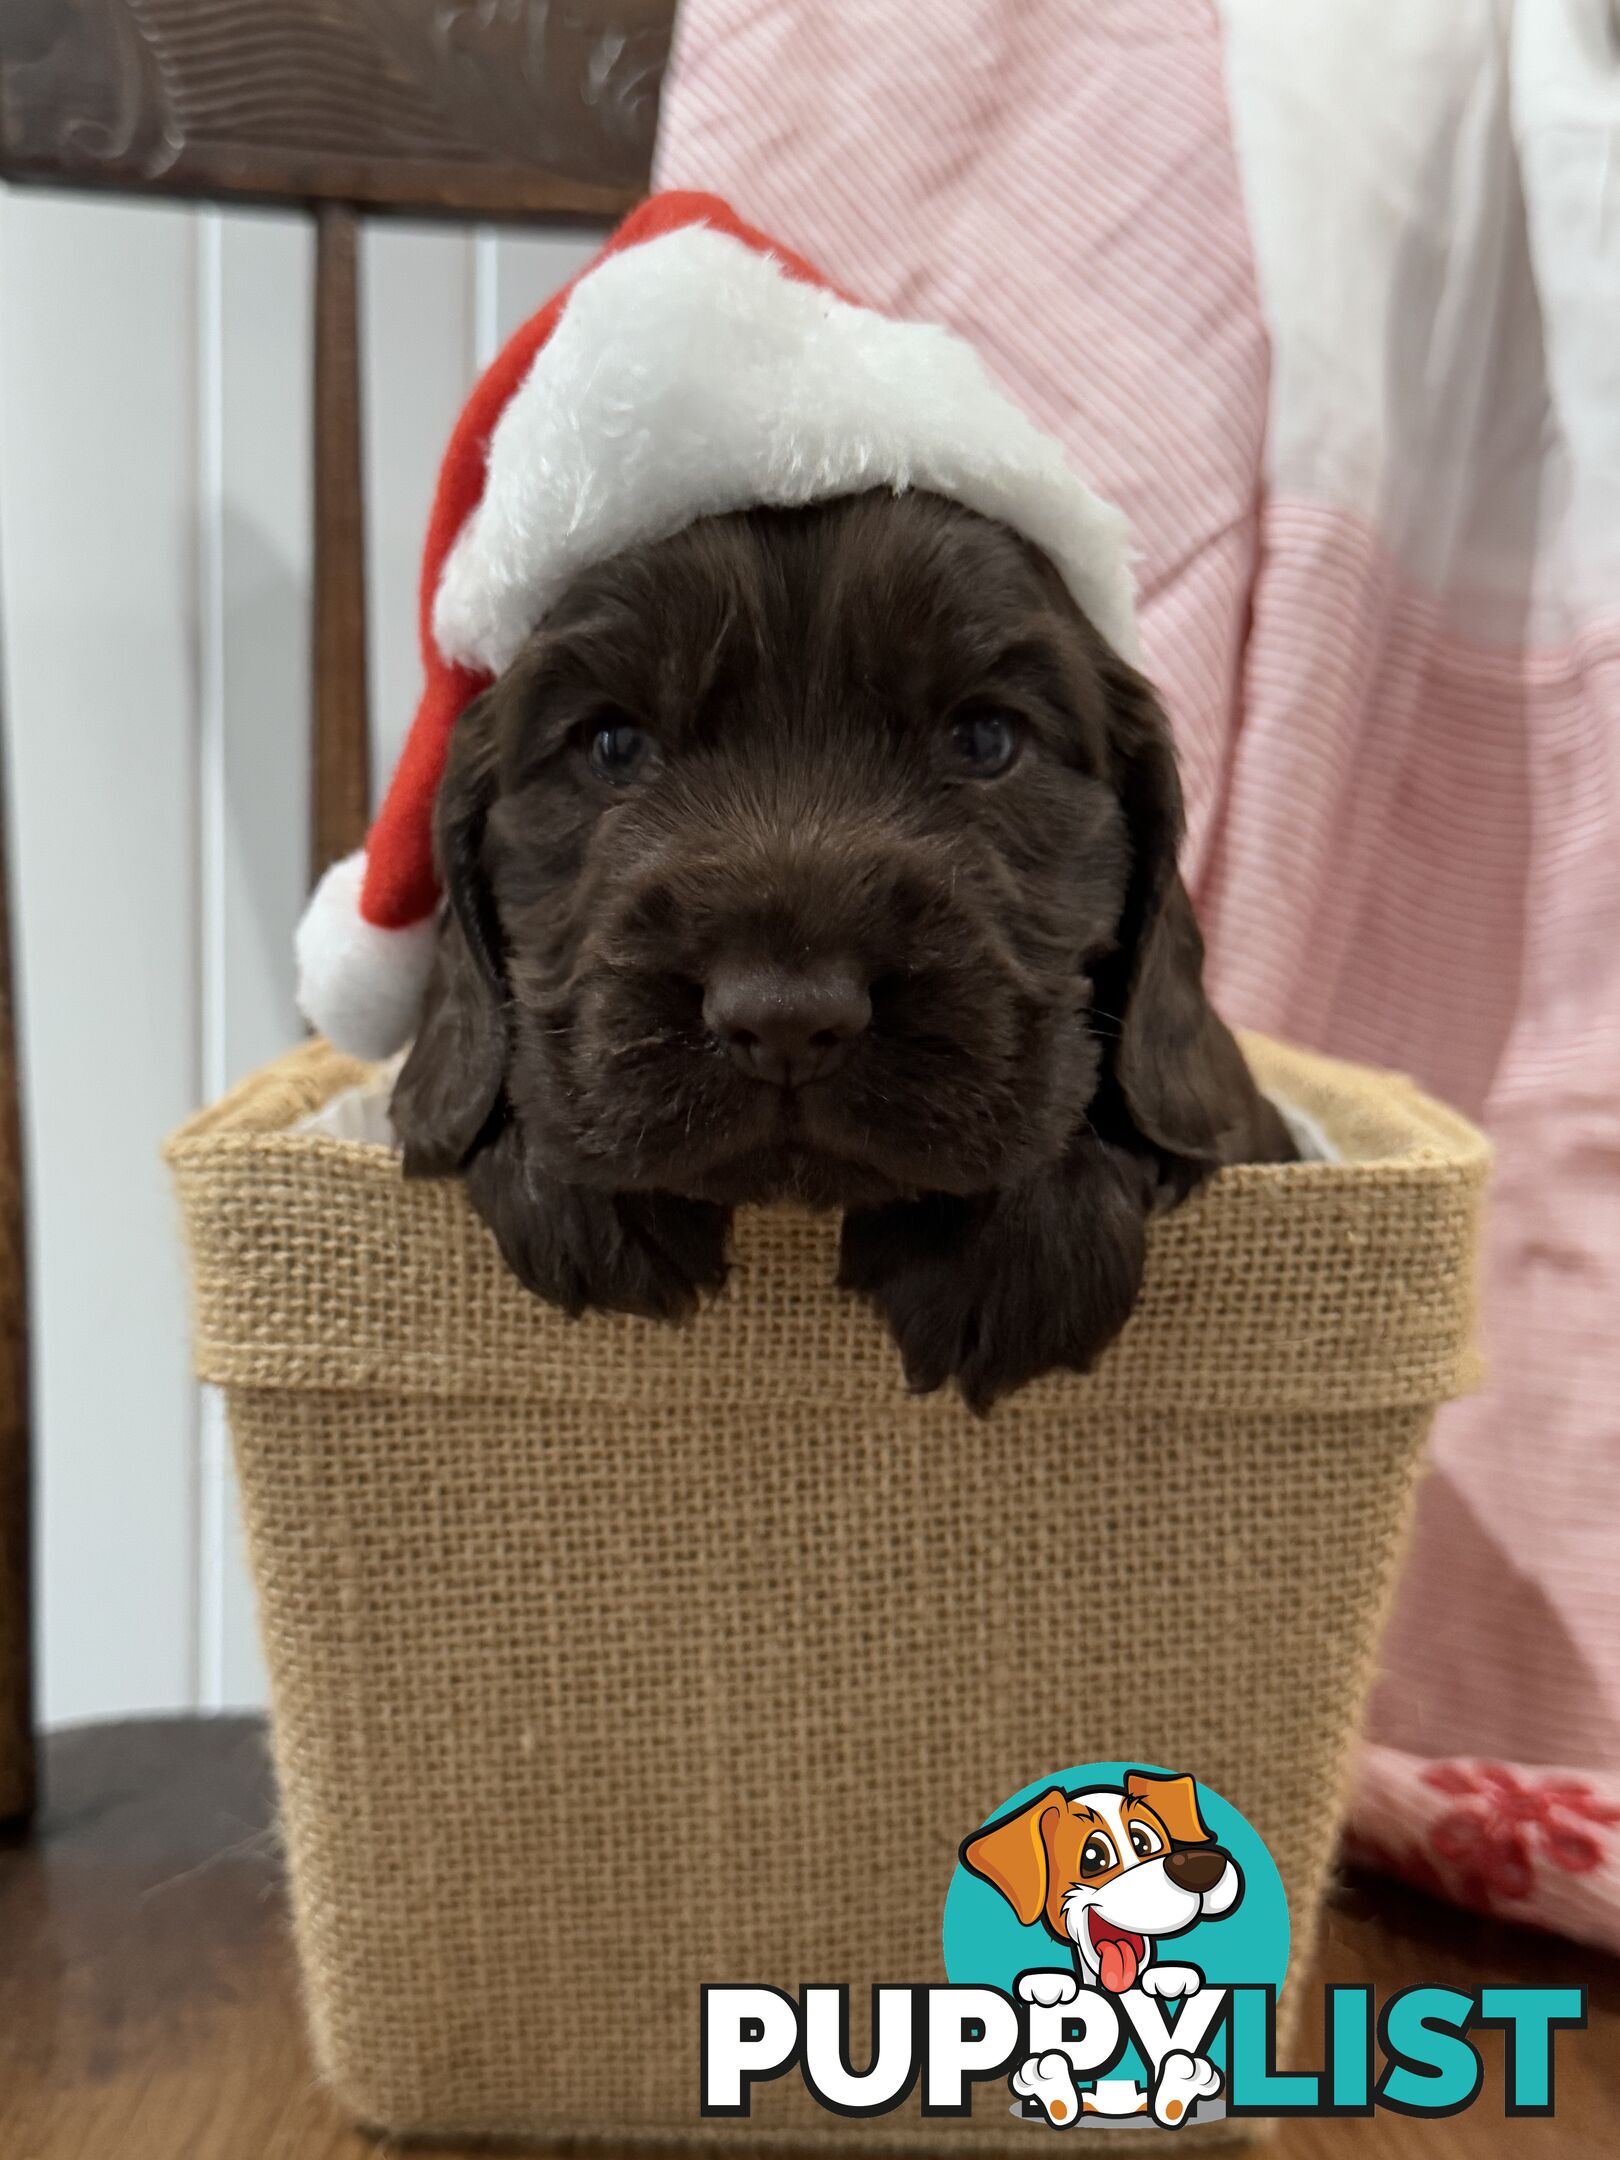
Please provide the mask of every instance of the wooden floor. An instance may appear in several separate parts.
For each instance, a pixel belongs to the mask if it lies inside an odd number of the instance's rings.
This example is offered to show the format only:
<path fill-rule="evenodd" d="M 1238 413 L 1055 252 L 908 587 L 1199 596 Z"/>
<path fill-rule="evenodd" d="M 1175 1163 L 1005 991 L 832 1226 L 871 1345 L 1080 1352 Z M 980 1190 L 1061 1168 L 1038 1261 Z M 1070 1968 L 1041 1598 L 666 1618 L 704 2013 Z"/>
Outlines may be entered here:
<path fill-rule="evenodd" d="M 0 1844 L 0 2160 L 377 2160 L 378 2143 L 345 2126 L 313 2080 L 302 2037 L 270 1809 L 262 1730 L 249 1720 L 93 1727 L 53 1737 L 47 1748 L 45 1810 L 29 1843 Z M 1559 2037 L 1556 2118 L 1544 2122 L 1503 2120 L 1500 2049 L 1489 2055 L 1486 2091 L 1474 2108 L 1452 2121 L 1425 2122 L 1388 2114 L 1364 2121 L 1285 2124 L 1266 2150 L 1276 2160 L 1543 2160 L 1593 2160 L 1620 2152 L 1620 1964 L 1513 1928 L 1477 1920 L 1381 1885 L 1357 1882 L 1341 1890 L 1328 1921 L 1319 1978 L 1372 1982 L 1381 1994 L 1408 1981 L 1582 1983 L 1590 1990 L 1590 2028 Z M 416 2148 L 452 2160 L 459 2148 Z"/>

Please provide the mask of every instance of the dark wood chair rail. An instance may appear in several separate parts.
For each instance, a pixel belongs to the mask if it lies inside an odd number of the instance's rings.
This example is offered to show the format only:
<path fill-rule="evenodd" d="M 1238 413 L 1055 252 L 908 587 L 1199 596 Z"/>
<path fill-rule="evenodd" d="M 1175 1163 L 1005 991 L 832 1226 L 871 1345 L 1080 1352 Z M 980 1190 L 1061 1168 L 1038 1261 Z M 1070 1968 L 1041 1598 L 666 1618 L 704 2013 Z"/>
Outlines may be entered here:
<path fill-rule="evenodd" d="M 107 191 L 154 192 L 224 202 L 284 202 L 308 208 L 317 227 L 314 377 L 314 637 L 311 740 L 310 878 L 362 842 L 369 802 L 356 212 L 361 209 L 497 219 L 600 218 L 606 226 L 646 190 L 674 0 L 353 0 L 16 0 L 0 9 L 0 179 Z M 0 1820 L 26 1813 L 31 1798 L 28 1543 L 29 1439 L 24 1197 L 16 1023 L 9 994 L 10 917 L 0 847 Z"/>

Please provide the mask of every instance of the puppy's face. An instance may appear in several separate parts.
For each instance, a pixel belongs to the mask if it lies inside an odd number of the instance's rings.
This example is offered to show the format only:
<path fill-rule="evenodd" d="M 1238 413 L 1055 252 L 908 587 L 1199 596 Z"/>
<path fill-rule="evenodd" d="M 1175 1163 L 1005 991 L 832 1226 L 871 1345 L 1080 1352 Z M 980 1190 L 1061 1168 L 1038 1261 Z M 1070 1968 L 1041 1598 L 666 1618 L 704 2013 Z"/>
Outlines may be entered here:
<path fill-rule="evenodd" d="M 792 1193 L 845 1205 L 898 1191 L 985 1189 L 1060 1148 L 1097 1084 L 1091 971 L 1116 941 L 1131 856 L 1109 768 L 1104 692 L 1090 641 L 1030 554 L 1001 530 L 933 501 L 868 498 L 816 511 L 716 519 L 581 581 L 502 693 L 497 798 L 489 820 L 489 865 L 513 1000 L 512 1106 L 554 1168 L 589 1182 L 656 1187 L 730 1202 Z"/>
<path fill-rule="evenodd" d="M 1144 834 L 1134 833 L 1122 783 L 1144 703 L 1037 554 L 1003 529 L 935 498 L 872 495 L 809 510 L 719 516 L 582 576 L 502 681 L 459 723 L 439 829 L 452 901 L 497 978 L 507 1034 L 503 1090 L 532 1154 L 550 1175 L 617 1190 L 655 1189 L 727 1202 L 789 1194 L 849 1206 L 904 1193 L 984 1191 L 1059 1153 L 1097 1091 L 1104 1040 L 1118 1037 L 1122 1018 L 1098 985 L 1120 947 Z"/>
<path fill-rule="evenodd" d="M 963 1863 L 997 1888 L 1028 1926 L 1040 1920 L 1052 1936 L 1073 1946 L 1086 1977 L 1110 1992 L 1124 1993 L 1151 1960 L 1153 1942 L 1230 1911 L 1242 1895 L 1242 1878 L 1235 1862 L 1214 1843 L 1198 1811 L 1195 1783 L 1190 1777 L 1131 1772 L 1122 1788 L 1104 1788 L 1068 1795 L 1054 1789 L 1015 1815 L 977 1834 L 963 1846 Z"/>

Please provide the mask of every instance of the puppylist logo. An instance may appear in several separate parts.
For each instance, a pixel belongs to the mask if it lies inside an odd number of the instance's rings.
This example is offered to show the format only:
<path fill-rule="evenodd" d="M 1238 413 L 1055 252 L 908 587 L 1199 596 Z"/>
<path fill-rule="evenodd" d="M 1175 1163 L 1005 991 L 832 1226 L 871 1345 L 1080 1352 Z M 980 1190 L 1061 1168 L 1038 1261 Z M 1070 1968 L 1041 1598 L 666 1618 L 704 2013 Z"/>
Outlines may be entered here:
<path fill-rule="evenodd" d="M 796 2072 L 817 2104 L 860 2118 L 889 2113 L 913 2099 L 925 2118 L 969 2116 L 979 2089 L 1001 2084 L 1013 2115 L 1058 2131 L 1135 2123 L 1170 2130 L 1227 2117 L 1453 2115 L 1481 2098 L 1485 2069 L 1470 2034 L 1491 2026 L 1506 2032 L 1503 2108 L 1511 2116 L 1553 2115 L 1555 2033 L 1586 2023 L 1581 1988 L 1412 1986 L 1377 2004 L 1370 1986 L 1325 1988 L 1318 2071 L 1277 2071 L 1276 2006 L 1287 1964 L 1290 1928 L 1282 1881 L 1262 1841 L 1238 1811 L 1187 1772 L 1108 1762 L 1078 1766 L 1025 1787 L 962 1840 L 941 1929 L 947 1984 L 873 1984 L 864 2065 L 854 2063 L 848 1985 L 708 1985 L 701 1992 L 701 2111 L 704 2116 L 749 2117 L 754 2087 Z"/>

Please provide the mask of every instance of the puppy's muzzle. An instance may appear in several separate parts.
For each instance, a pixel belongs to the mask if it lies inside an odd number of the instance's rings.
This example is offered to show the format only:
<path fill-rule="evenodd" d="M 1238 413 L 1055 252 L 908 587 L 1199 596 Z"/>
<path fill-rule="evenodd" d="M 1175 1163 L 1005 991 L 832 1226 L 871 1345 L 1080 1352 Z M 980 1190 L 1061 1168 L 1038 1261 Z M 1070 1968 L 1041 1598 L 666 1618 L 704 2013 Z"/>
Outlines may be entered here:
<path fill-rule="evenodd" d="M 753 1078 L 783 1088 L 796 1088 L 827 1077 L 844 1061 L 851 1047 L 870 1025 L 872 1010 L 869 988 L 849 962 L 828 961 L 797 969 L 772 963 L 721 959 L 711 969 L 703 994 L 704 1025 L 739 1069 Z"/>

